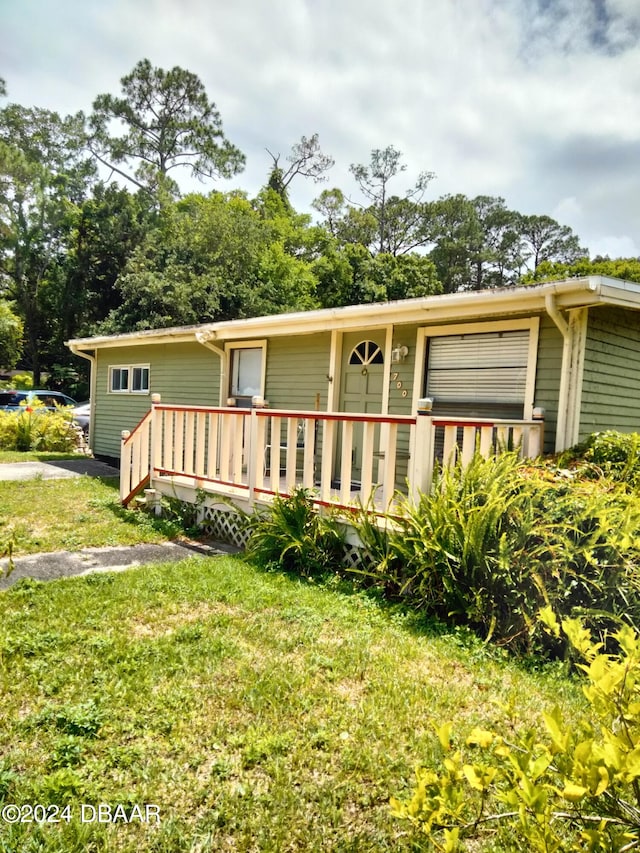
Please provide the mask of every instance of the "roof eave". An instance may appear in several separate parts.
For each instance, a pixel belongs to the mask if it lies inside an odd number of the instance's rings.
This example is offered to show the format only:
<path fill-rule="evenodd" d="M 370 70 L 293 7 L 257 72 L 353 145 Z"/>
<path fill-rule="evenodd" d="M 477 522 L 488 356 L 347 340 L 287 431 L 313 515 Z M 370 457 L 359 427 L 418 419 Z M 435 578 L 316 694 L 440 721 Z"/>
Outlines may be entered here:
<path fill-rule="evenodd" d="M 303 335 L 329 331 L 346 331 L 387 326 L 391 324 L 422 324 L 464 319 L 476 319 L 544 311 L 545 296 L 553 293 L 558 309 L 611 304 L 640 310 L 640 285 L 599 276 L 581 278 L 510 289 L 447 294 L 413 299 L 293 313 L 167 329 L 149 330 L 127 334 L 70 340 L 67 345 L 74 350 L 120 347 L 167 343 L 194 343 L 197 333 L 204 334 L 209 341 L 225 342 L 259 337 L 297 334 Z"/>

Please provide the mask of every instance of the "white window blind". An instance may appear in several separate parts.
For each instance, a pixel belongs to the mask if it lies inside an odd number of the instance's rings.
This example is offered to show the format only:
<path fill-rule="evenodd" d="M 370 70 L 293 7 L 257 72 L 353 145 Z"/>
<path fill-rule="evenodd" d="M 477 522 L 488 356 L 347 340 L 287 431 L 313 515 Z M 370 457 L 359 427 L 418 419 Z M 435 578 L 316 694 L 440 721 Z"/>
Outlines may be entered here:
<path fill-rule="evenodd" d="M 459 403 L 519 404 L 524 402 L 526 386 L 529 342 L 529 329 L 522 330 L 455 335 L 430 338 L 427 351 L 426 396 L 434 398 L 435 404 Z"/>
<path fill-rule="evenodd" d="M 262 360 L 263 352 L 262 348 L 243 348 L 233 350 L 232 363 L 232 375 L 231 392 L 233 396 L 250 397 L 261 394 L 262 369 Z"/>

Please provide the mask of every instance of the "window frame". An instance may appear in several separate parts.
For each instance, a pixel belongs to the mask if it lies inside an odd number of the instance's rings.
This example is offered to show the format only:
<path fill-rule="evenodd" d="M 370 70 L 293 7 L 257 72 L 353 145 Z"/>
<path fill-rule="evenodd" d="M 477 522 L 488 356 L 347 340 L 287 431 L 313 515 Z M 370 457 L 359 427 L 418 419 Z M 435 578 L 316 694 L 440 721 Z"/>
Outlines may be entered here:
<path fill-rule="evenodd" d="M 227 364 L 228 380 L 226 384 L 228 398 L 233 398 L 237 400 L 249 401 L 249 406 L 251 406 L 251 397 L 234 393 L 232 388 L 233 378 L 233 357 L 234 351 L 250 349 L 261 349 L 261 364 L 260 391 L 255 396 L 265 397 L 267 340 L 265 339 L 227 343 L 225 349 L 227 360 Z"/>
<path fill-rule="evenodd" d="M 536 403 L 534 399 L 536 383 L 539 332 L 540 320 L 539 316 L 529 316 L 517 319 L 457 323 L 418 328 L 414 380 L 414 388 L 413 411 L 417 409 L 418 401 L 422 395 L 422 390 L 425 386 L 427 369 L 426 358 L 428 339 L 438 337 L 454 335 L 492 333 L 490 332 L 529 330 L 529 335 L 526 382 L 523 409 L 523 419 L 530 420 Z"/>
<path fill-rule="evenodd" d="M 108 384 L 107 393 L 116 395 L 131 394 L 138 396 L 145 396 L 150 394 L 150 363 L 135 363 L 133 364 L 119 364 L 109 365 L 107 378 Z M 146 386 L 138 389 L 133 389 L 134 373 L 137 370 L 141 371 L 141 378 L 144 378 L 144 371 L 146 371 Z M 121 379 L 125 370 L 127 377 L 127 388 L 114 388 L 114 376 L 116 371 L 118 371 Z"/>

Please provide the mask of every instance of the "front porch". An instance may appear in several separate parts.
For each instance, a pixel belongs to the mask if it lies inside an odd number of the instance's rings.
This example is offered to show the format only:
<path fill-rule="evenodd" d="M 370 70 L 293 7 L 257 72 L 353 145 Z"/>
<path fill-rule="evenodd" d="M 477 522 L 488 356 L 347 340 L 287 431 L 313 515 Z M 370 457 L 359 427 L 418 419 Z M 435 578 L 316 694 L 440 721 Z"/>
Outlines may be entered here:
<path fill-rule="evenodd" d="M 415 496 L 430 489 L 436 463 L 468 462 L 477 450 L 487 457 L 503 448 L 516 449 L 525 457 L 534 458 L 542 453 L 544 422 L 537 420 L 500 420 L 434 417 L 426 410 L 411 416 L 354 413 L 166 405 L 154 394 L 150 411 L 132 431 L 122 433 L 120 496 L 125 505 L 143 488 L 155 489 L 158 493 L 190 502 L 203 498 L 208 505 L 230 500 L 247 512 L 301 487 L 311 490 L 318 505 L 348 510 L 360 505 L 381 513 L 390 511 L 398 494 Z"/>

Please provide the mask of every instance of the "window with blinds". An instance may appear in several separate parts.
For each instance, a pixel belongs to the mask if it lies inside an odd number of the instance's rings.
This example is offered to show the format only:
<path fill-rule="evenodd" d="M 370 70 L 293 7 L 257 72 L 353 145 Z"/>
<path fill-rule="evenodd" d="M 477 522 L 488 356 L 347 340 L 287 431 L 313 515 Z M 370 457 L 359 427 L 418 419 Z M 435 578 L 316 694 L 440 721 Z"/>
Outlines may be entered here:
<path fill-rule="evenodd" d="M 450 335 L 430 338 L 427 345 L 425 395 L 434 399 L 433 414 L 492 417 L 523 417 L 526 388 L 529 344 L 529 328 L 520 330 Z"/>

